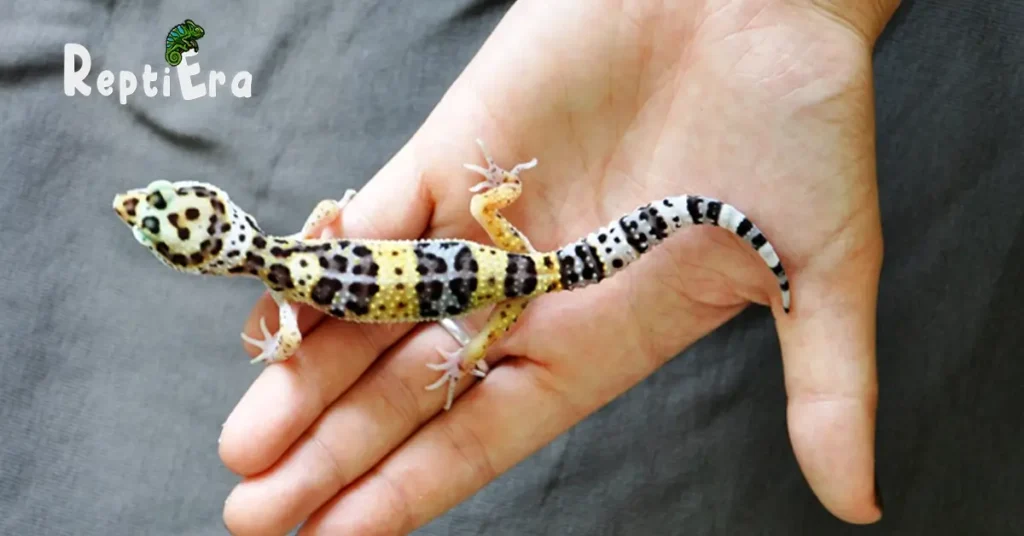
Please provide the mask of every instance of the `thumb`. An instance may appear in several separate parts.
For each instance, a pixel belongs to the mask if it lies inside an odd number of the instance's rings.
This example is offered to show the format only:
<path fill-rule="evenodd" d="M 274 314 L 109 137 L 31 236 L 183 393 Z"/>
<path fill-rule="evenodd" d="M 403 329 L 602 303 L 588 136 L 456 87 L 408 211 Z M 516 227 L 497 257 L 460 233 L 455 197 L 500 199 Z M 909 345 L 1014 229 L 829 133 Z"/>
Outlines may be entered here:
<path fill-rule="evenodd" d="M 842 253 L 827 269 L 809 268 L 794 282 L 794 300 L 800 300 L 789 317 L 778 325 L 783 356 L 788 403 L 787 414 L 790 437 L 796 458 L 811 488 L 825 507 L 840 519 L 852 523 L 872 523 L 881 518 L 881 498 L 876 494 L 874 447 L 877 393 L 875 334 L 878 282 L 882 256 L 881 230 L 877 226 L 856 254 Z"/>

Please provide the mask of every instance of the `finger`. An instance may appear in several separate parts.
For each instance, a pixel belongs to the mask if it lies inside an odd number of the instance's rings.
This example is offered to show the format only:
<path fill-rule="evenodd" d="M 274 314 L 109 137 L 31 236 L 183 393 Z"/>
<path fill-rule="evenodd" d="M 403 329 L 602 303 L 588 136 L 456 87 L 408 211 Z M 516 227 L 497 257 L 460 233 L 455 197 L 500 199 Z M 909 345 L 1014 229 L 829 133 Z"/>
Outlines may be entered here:
<path fill-rule="evenodd" d="M 874 478 L 874 444 L 877 392 L 875 339 L 878 278 L 881 261 L 881 234 L 859 257 L 843 259 L 836 269 L 828 270 L 826 276 L 809 269 L 795 277 L 794 295 L 799 296 L 790 317 L 781 319 L 779 325 L 788 397 L 788 426 L 796 458 L 811 488 L 825 507 L 839 518 L 852 523 L 870 523 L 878 520 L 882 514 Z"/>
<path fill-rule="evenodd" d="M 292 359 L 265 369 L 253 383 L 224 423 L 219 443 L 219 453 L 224 464 L 236 474 L 253 475 L 273 465 L 334 400 L 351 387 L 381 353 L 406 333 L 411 327 L 403 325 L 365 325 L 342 322 L 326 322 L 310 332 Z"/>
<path fill-rule="evenodd" d="M 432 420 L 376 467 L 330 501 L 307 521 L 300 534 L 406 534 L 461 502 L 508 469 L 565 431 L 578 417 L 559 390 L 547 387 L 555 384 L 543 367 L 524 359 L 505 360 L 491 372 L 482 384 L 466 392 L 449 411 Z"/>
<path fill-rule="evenodd" d="M 255 533 L 284 533 L 296 526 L 347 485 L 371 468 L 438 412 L 444 402 L 444 391 L 427 392 L 424 388 L 439 375 L 424 365 L 437 360 L 436 347 L 453 348 L 457 344 L 445 330 L 436 325 L 421 328 L 394 346 L 341 398 L 329 407 L 309 429 L 271 469 L 256 477 L 243 481 L 234 489 L 225 505 L 225 521 L 235 535 Z M 315 330 L 310 342 L 317 345 L 310 352 L 323 351 L 316 336 L 326 328 Z M 460 392 L 468 389 L 472 382 L 460 383 Z"/>

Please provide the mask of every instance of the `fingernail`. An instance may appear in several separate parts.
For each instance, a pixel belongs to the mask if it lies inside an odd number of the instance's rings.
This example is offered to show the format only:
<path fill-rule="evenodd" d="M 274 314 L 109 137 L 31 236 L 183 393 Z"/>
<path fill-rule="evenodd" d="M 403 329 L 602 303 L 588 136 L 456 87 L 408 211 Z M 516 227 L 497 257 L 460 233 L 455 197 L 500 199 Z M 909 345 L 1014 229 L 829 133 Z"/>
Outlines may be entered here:
<path fill-rule="evenodd" d="M 880 511 L 884 513 L 884 504 L 883 497 L 880 484 L 880 479 L 879 479 L 877 470 L 876 468 L 875 479 L 875 486 L 876 504 Z"/>

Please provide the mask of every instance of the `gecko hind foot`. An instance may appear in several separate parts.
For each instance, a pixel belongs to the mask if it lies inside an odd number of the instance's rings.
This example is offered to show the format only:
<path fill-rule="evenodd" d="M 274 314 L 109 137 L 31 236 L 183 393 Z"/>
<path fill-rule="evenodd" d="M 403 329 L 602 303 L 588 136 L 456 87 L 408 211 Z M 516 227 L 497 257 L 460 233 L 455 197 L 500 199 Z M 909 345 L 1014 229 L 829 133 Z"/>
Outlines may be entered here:
<path fill-rule="evenodd" d="M 447 383 L 448 389 L 444 410 L 449 410 L 452 405 L 457 384 L 466 373 L 462 368 L 465 361 L 465 346 L 453 351 L 447 351 L 440 348 L 436 349 L 444 359 L 444 363 L 429 363 L 425 365 L 432 370 L 444 372 L 436 382 L 426 386 L 426 391 L 435 390 Z M 480 359 L 470 373 L 476 377 L 484 378 L 489 369 L 484 359 Z"/>
<path fill-rule="evenodd" d="M 486 168 L 472 164 L 464 164 L 465 168 L 475 172 L 484 176 L 485 180 L 470 188 L 470 191 L 474 193 L 499 186 L 510 177 L 517 179 L 520 172 L 533 168 L 537 165 L 537 159 L 535 158 L 530 161 L 518 164 L 510 170 L 505 170 L 496 164 L 482 140 L 478 139 L 475 141 L 478 144 L 485 159 L 488 167 Z"/>
<path fill-rule="evenodd" d="M 280 347 L 280 335 L 272 335 L 266 325 L 265 318 L 261 317 L 260 322 L 260 326 L 264 339 L 262 340 L 254 338 L 242 333 L 241 338 L 247 343 L 260 349 L 261 353 L 250 360 L 251 364 L 262 362 L 272 363 L 281 360 L 277 355 Z"/>

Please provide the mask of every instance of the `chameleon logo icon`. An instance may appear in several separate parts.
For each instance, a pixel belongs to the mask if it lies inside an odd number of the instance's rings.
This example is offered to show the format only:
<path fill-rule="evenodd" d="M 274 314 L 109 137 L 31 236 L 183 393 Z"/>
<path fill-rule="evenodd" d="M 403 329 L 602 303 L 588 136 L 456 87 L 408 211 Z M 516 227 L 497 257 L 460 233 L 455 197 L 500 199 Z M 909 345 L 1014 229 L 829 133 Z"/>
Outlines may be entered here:
<path fill-rule="evenodd" d="M 173 27 L 167 34 L 165 49 L 165 59 L 170 66 L 176 66 L 180 64 L 182 59 L 182 54 L 190 50 L 199 51 L 197 40 L 205 35 L 205 30 L 190 19 L 186 19 L 185 21 Z"/>

